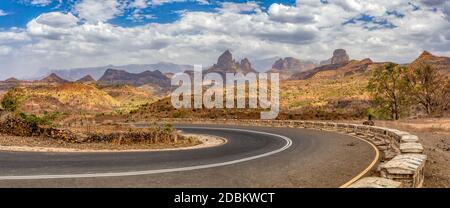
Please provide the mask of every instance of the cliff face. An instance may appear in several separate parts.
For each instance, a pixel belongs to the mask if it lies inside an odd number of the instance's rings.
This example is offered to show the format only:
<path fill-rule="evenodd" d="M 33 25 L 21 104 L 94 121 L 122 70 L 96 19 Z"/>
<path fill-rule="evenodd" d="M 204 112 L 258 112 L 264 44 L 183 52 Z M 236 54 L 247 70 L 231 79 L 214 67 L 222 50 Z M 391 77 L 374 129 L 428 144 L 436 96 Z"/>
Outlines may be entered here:
<path fill-rule="evenodd" d="M 323 61 L 319 64 L 322 65 L 337 64 L 348 63 L 350 60 L 350 58 L 346 51 L 347 50 L 341 49 L 337 49 L 333 52 L 333 56 L 329 59 L 325 61 Z"/>

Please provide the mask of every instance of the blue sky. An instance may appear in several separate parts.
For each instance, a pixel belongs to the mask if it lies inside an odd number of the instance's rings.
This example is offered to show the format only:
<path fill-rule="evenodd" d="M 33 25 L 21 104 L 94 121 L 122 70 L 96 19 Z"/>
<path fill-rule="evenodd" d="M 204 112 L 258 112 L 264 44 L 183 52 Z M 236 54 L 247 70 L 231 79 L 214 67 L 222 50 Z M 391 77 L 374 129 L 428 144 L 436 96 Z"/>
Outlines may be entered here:
<path fill-rule="evenodd" d="M 205 0 L 0 0 L 0 80 L 11 76 L 24 77 L 43 69 L 59 69 L 95 66 L 157 63 L 162 61 L 183 64 L 197 64 L 208 65 L 213 64 L 222 52 L 229 48 L 237 59 L 247 57 L 253 62 L 274 57 L 294 57 L 305 60 L 324 60 L 330 57 L 334 49 L 344 48 L 353 59 L 370 58 L 375 61 L 390 61 L 405 63 L 415 59 L 424 49 L 441 56 L 450 56 L 450 1 L 446 0 L 289 0 L 253 1 L 243 0 L 227 1 Z"/>
<path fill-rule="evenodd" d="M 151 15 L 151 18 L 144 18 L 141 20 L 132 19 L 130 18 L 135 10 L 134 8 L 125 9 L 124 13 L 108 21 L 109 23 L 126 27 L 145 24 L 153 22 L 160 23 L 169 23 L 178 20 L 181 12 L 190 11 L 195 11 L 216 12 L 223 2 L 244 3 L 248 1 L 244 0 L 223 1 L 215 0 L 210 1 L 206 4 L 199 1 L 192 0 L 183 1 L 170 3 L 170 2 L 155 6 L 150 6 L 142 10 L 142 15 Z M 58 11 L 63 12 L 69 12 L 73 11 L 73 7 L 81 0 L 35 0 L 36 2 L 32 0 L 2 0 L 0 3 L 0 8 L 9 15 L 7 15 L 0 17 L 0 28 L 20 27 L 24 27 L 29 21 L 43 13 Z M 296 1 L 294 0 L 268 0 L 266 1 L 260 1 L 259 4 L 263 10 L 267 10 L 273 3 L 279 3 L 287 5 L 295 5 Z"/>

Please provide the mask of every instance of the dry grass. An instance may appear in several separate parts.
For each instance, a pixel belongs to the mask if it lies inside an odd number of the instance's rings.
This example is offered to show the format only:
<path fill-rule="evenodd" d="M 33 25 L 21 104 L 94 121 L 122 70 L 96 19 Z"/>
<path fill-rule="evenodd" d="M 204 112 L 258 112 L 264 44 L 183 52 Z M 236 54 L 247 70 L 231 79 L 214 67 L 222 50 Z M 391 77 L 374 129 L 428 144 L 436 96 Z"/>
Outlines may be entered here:
<path fill-rule="evenodd" d="M 51 85 L 23 86 L 14 92 L 14 96 L 20 97 L 22 101 L 19 110 L 30 114 L 43 114 L 45 111 L 50 112 L 63 112 L 81 114 L 89 114 L 106 113 L 114 111 L 119 112 L 126 113 L 137 108 L 142 105 L 149 102 L 153 102 L 156 98 L 147 90 L 143 90 L 129 86 L 116 86 L 100 87 L 91 84 L 69 83 L 59 85 Z"/>
<path fill-rule="evenodd" d="M 0 135 L 0 146 L 16 146 L 29 147 L 52 148 L 62 148 L 82 150 L 121 150 L 119 151 L 128 150 L 142 150 L 146 149 L 150 150 L 157 149 L 163 149 L 178 148 L 189 147 L 196 146 L 202 143 L 195 138 L 191 138 L 188 140 L 183 140 L 177 143 L 173 144 L 160 143 L 154 144 L 143 143 L 127 144 L 101 143 L 83 143 L 77 144 L 64 142 L 48 138 L 26 137 L 11 136 L 5 135 Z"/>
<path fill-rule="evenodd" d="M 368 81 L 368 76 L 362 75 L 353 76 L 330 79 L 321 78 L 321 75 L 332 72 L 326 71 L 318 73 L 313 79 L 304 80 L 288 81 L 281 84 L 280 88 L 281 96 L 281 108 L 287 110 L 294 110 L 309 106 L 315 106 L 317 107 L 326 105 L 333 101 L 344 100 L 369 100 L 369 95 L 366 89 Z"/>

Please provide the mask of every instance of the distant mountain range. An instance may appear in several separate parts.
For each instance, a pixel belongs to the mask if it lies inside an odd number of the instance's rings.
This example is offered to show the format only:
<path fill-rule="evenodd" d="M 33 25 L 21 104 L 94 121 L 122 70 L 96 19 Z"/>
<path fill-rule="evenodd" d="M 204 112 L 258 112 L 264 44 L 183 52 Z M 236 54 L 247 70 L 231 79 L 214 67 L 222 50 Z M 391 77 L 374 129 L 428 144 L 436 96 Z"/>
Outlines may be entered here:
<path fill-rule="evenodd" d="M 193 69 L 193 65 L 182 65 L 166 62 L 161 62 L 154 64 L 137 64 L 118 66 L 111 65 L 98 67 L 77 68 L 69 69 L 46 70 L 42 70 L 35 75 L 34 75 L 33 79 L 39 79 L 49 75 L 53 73 L 64 79 L 71 81 L 75 81 L 80 79 L 88 75 L 90 75 L 93 79 L 97 80 L 101 78 L 108 69 L 114 69 L 123 70 L 130 73 L 141 73 L 145 71 L 159 71 L 163 73 L 177 73 Z"/>
<path fill-rule="evenodd" d="M 97 82 L 98 84 L 107 85 L 129 85 L 139 87 L 147 84 L 151 84 L 159 86 L 159 87 L 167 89 L 171 87 L 170 79 L 165 75 L 158 70 L 154 71 L 146 71 L 139 73 L 130 73 L 126 71 L 122 70 L 112 69 L 107 69 L 104 74 Z"/>
<path fill-rule="evenodd" d="M 23 84 L 30 85 L 63 84 L 69 82 L 73 82 L 89 84 L 112 85 L 128 85 L 137 87 L 148 85 L 166 91 L 171 88 L 170 83 L 170 77 L 175 73 L 183 72 L 192 73 L 193 67 L 189 65 L 180 65 L 169 63 L 158 63 L 160 64 L 142 65 L 130 65 L 115 67 L 110 66 L 62 70 L 56 70 L 46 75 L 35 81 L 22 81 L 14 78 L 10 78 L 4 81 L 0 81 L 0 90 L 6 90 L 12 87 Z M 306 61 L 290 57 L 282 58 L 278 58 L 266 71 L 270 73 L 279 73 L 282 80 L 302 80 L 309 79 L 320 73 L 322 78 L 334 78 L 366 72 L 383 65 L 386 62 L 374 62 L 368 58 L 361 60 L 351 60 L 350 57 L 344 49 L 336 49 L 331 58 L 318 64 L 312 61 Z M 250 60 L 246 58 L 238 61 L 233 58 L 233 54 L 228 50 L 217 58 L 217 63 L 208 68 L 205 68 L 204 73 L 214 72 L 223 75 L 226 73 L 240 73 L 259 72 L 254 67 Z M 450 75 L 450 58 L 435 56 L 425 50 L 416 60 L 406 66 L 415 66 L 424 63 L 436 67 L 446 75 Z"/>

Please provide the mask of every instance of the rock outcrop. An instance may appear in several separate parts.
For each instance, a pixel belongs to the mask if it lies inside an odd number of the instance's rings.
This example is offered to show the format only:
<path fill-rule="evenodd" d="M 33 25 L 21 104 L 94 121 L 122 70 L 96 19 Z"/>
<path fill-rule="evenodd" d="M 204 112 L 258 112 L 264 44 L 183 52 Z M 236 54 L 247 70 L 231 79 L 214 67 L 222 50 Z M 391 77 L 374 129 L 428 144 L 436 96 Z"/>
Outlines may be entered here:
<path fill-rule="evenodd" d="M 213 72 L 218 73 L 222 75 L 224 75 L 227 73 L 242 73 L 246 74 L 252 72 L 256 73 L 256 70 L 252 68 L 250 61 L 246 58 L 245 58 L 239 62 L 235 61 L 232 54 L 229 50 L 227 50 L 219 57 L 217 63 L 212 66 L 212 67 L 205 71 L 205 73 L 209 73 Z"/>
<path fill-rule="evenodd" d="M 293 74 L 310 70 L 315 68 L 316 66 L 313 62 L 309 61 L 302 61 L 298 59 L 292 57 L 288 57 L 286 58 L 277 60 L 273 65 L 271 70 L 268 71 L 268 73 L 279 73 L 281 79 L 289 79 Z"/>
<path fill-rule="evenodd" d="M 341 49 L 336 49 L 333 53 L 333 57 L 325 61 L 323 61 L 319 64 L 322 65 L 337 64 L 348 63 L 350 60 L 350 58 L 346 51 L 347 50 Z"/>

